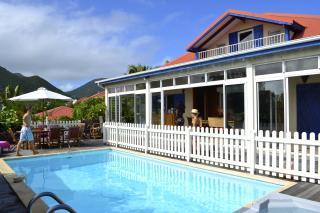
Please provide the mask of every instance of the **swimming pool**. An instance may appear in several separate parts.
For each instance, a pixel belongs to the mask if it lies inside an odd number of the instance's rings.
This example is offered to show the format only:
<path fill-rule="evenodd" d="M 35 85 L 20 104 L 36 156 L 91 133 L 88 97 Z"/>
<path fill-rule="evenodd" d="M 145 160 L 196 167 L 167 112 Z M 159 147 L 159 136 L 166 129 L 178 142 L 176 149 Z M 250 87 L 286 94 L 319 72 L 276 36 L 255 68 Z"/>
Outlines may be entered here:
<path fill-rule="evenodd" d="M 79 212 L 200 212 L 233 212 L 249 202 L 261 197 L 280 187 L 279 185 L 208 171 L 140 156 L 112 150 L 102 150 L 45 156 L 41 156 L 30 158 L 5 160 L 17 174 L 26 176 L 26 183 L 37 193 L 44 191 L 51 191 L 55 193 Z M 54 203 L 50 200 L 45 200 L 49 205 Z"/>

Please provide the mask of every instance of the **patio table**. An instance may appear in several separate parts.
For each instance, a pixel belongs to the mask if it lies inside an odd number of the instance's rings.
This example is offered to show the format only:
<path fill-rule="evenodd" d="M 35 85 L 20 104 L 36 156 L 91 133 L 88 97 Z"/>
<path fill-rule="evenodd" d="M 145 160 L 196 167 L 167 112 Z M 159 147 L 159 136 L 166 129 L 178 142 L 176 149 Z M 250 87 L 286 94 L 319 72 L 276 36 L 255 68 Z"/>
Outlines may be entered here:
<path fill-rule="evenodd" d="M 47 138 L 48 140 L 49 132 L 51 131 L 47 130 L 32 130 L 33 135 L 35 140 L 38 139 L 40 139 L 39 142 L 41 149 L 43 148 L 45 144 L 45 139 Z M 21 134 L 21 131 L 17 131 L 17 133 Z"/>

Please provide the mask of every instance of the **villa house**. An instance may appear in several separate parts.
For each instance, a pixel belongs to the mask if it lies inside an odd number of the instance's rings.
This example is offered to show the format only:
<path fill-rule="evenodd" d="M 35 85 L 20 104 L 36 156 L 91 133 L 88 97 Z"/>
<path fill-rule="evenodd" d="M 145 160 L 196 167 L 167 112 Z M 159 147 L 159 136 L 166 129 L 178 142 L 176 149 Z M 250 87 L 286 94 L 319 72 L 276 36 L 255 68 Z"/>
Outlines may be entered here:
<path fill-rule="evenodd" d="M 159 155 L 199 162 L 212 165 L 279 177 L 320 183 L 320 69 L 320 15 L 306 15 L 269 13 L 261 14 L 231 10 L 223 14 L 189 44 L 186 53 L 161 67 L 146 71 L 98 81 L 99 85 L 105 88 L 106 104 L 106 122 L 103 129 L 105 142 L 114 146 Z M 190 113 L 193 108 L 198 109 L 203 120 L 201 128 L 190 128 Z M 177 126 L 174 119 L 178 112 L 183 113 L 184 125 Z"/>
<path fill-rule="evenodd" d="M 185 125 L 188 125 L 188 117 L 192 108 L 198 109 L 203 120 L 208 122 L 210 127 L 236 128 L 250 130 L 271 130 L 289 132 L 320 132 L 320 72 L 319 68 L 320 52 L 320 15 L 311 15 L 268 13 L 259 14 L 234 10 L 229 10 L 216 20 L 187 46 L 187 53 L 161 67 L 143 72 L 103 80 L 96 82 L 105 88 L 107 111 L 106 116 L 108 121 L 113 122 L 172 125 L 176 109 L 184 111 Z"/>

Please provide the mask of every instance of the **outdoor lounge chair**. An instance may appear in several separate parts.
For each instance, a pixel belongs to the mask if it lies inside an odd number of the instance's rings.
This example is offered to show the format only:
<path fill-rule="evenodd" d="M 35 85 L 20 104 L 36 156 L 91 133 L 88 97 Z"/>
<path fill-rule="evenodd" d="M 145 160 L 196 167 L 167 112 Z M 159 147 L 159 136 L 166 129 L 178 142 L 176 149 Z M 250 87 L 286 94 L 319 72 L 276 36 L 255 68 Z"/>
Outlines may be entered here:
<path fill-rule="evenodd" d="M 11 128 L 9 128 L 8 131 L 4 132 L 1 132 L 0 135 L 0 141 L 5 141 L 7 145 L 8 143 L 9 145 L 9 147 L 3 143 L 2 145 L 6 147 L 2 147 L 4 148 L 4 150 L 10 151 L 10 152 L 15 150 L 16 148 L 16 146 L 18 142 Z"/>

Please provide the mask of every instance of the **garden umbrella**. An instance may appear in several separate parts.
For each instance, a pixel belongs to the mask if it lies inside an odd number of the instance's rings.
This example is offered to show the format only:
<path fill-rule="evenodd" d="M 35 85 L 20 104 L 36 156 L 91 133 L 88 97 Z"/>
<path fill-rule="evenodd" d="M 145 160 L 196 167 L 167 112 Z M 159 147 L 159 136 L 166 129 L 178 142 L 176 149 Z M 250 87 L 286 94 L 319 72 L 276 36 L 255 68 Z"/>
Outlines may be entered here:
<path fill-rule="evenodd" d="M 31 92 L 18 96 L 11 98 L 8 100 L 15 101 L 35 101 L 42 100 L 44 104 L 45 99 L 46 100 L 57 100 L 70 101 L 74 100 L 72 98 L 50 91 L 43 87 L 39 87 L 36 91 Z M 43 117 L 44 120 L 44 115 Z M 44 112 L 42 113 L 44 114 Z"/>

